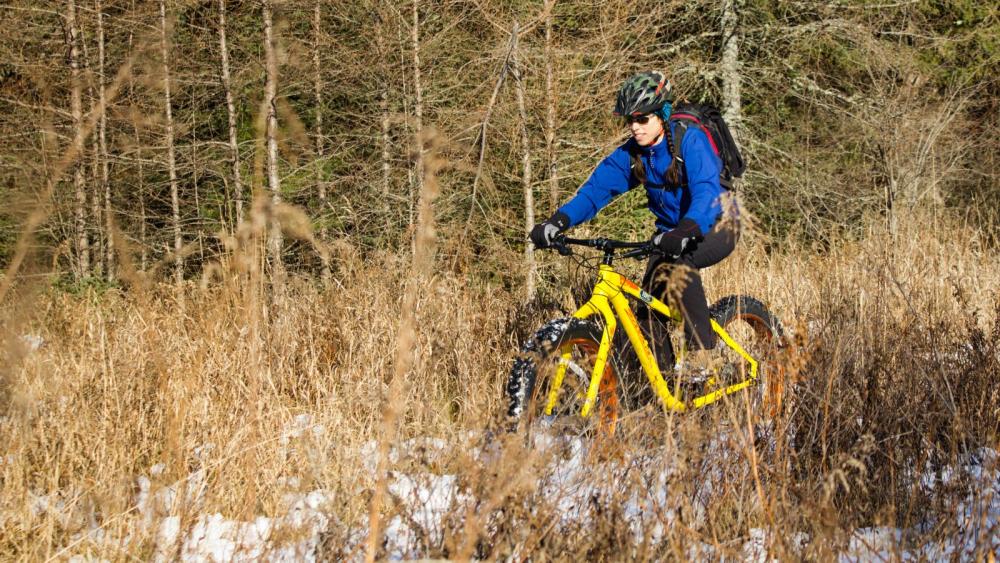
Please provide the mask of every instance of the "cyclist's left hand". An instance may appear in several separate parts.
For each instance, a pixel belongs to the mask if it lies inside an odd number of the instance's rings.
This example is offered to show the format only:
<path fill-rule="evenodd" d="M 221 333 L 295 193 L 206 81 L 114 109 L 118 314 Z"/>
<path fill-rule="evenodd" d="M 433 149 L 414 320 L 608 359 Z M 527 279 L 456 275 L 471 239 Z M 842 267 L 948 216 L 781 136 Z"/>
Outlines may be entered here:
<path fill-rule="evenodd" d="M 662 251 L 665 256 L 675 260 L 681 256 L 685 250 L 689 248 L 696 242 L 702 238 L 702 234 L 700 228 L 697 223 L 689 219 L 682 219 L 675 228 L 667 232 L 659 232 L 652 238 L 651 242 Z"/>

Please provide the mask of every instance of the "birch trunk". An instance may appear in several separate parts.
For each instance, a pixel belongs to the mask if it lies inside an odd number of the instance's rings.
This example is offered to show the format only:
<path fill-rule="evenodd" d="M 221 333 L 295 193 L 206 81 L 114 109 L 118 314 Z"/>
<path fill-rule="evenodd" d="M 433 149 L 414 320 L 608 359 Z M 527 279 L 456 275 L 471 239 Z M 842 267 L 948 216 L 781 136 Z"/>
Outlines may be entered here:
<path fill-rule="evenodd" d="M 104 201 L 104 213 L 106 235 L 105 258 L 105 270 L 106 278 L 110 281 L 114 281 L 116 277 L 115 265 L 114 220 L 111 201 L 112 197 L 111 188 L 109 180 L 109 165 L 106 135 L 107 127 L 107 121 L 105 37 L 103 21 L 103 8 L 101 0 L 96 0 L 98 44 L 98 92 L 100 108 L 105 108 L 101 113 L 98 128 L 98 142 L 101 171 L 100 178 Z"/>
<path fill-rule="evenodd" d="M 545 61 L 546 117 L 546 128 L 545 132 L 546 148 L 546 156 L 548 164 L 549 197 L 550 213 L 554 213 L 557 207 L 559 199 L 558 194 L 558 181 L 554 146 L 556 133 L 556 105 L 554 80 L 552 38 L 553 17 L 552 13 L 556 0 L 545 0 L 544 6 L 545 22 L 545 40 L 544 57 Z"/>
<path fill-rule="evenodd" d="M 163 66 L 163 80 L 166 126 L 167 162 L 171 196 L 172 212 L 172 227 L 174 238 L 174 280 L 179 286 L 183 280 L 182 236 L 180 223 L 179 192 L 176 165 L 174 126 L 172 115 L 171 88 L 170 81 L 168 31 L 165 0 L 160 0 L 161 30 L 161 50 Z"/>
<path fill-rule="evenodd" d="M 91 275 L 95 277 L 102 277 L 104 273 L 103 235 L 101 231 L 102 223 L 102 212 L 103 186 L 100 179 L 100 153 L 98 135 L 90 139 L 91 145 L 90 161 L 92 189 L 89 194 L 91 223 L 89 247 L 90 253 Z M 81 69 L 88 69 L 88 74 L 92 66 L 83 22 L 79 22 L 78 39 L 82 56 L 81 63 Z M 87 81 L 87 95 L 90 101 L 89 115 L 97 115 L 97 109 L 100 104 L 95 92 L 94 85 L 89 76 Z"/>
<path fill-rule="evenodd" d="M 145 197 L 144 172 L 142 162 L 142 155 L 140 151 L 137 156 L 140 160 L 138 173 L 139 211 L 140 230 L 139 237 L 141 247 L 140 256 L 140 270 L 145 273 L 148 270 L 149 262 L 149 246 L 147 240 L 147 215 L 145 205 Z M 138 142 L 138 133 L 136 137 Z"/>
<path fill-rule="evenodd" d="M 403 80 L 400 85 L 400 97 L 403 115 L 407 117 L 404 121 L 407 129 L 405 134 L 411 138 L 416 138 L 413 120 L 407 118 L 412 114 L 411 106 L 410 93 L 411 84 Z M 406 214 L 408 227 L 412 227 L 414 219 L 414 198 L 416 181 L 413 167 L 406 166 L 407 181 L 406 183 L 408 191 L 405 197 L 407 204 Z M 397 50 L 399 57 L 399 69 L 405 69 L 407 65 L 406 50 L 408 40 L 404 36 L 403 25 L 397 25 L 396 29 L 397 35 L 397 44 L 401 47 Z M 404 200 L 401 195 L 399 201 Z"/>
<path fill-rule="evenodd" d="M 722 49 L 723 115 L 731 130 L 737 142 L 741 142 L 743 137 L 742 115 L 741 108 L 741 80 L 739 54 L 740 31 L 738 17 L 738 10 L 742 7 L 741 0 L 723 0 L 722 25 L 723 44 Z"/>
<path fill-rule="evenodd" d="M 75 139 L 82 143 L 79 133 L 83 122 L 82 97 L 82 87 L 80 67 L 79 37 L 76 18 L 76 9 L 75 0 L 68 0 L 66 22 L 67 29 L 66 38 L 69 48 L 69 63 L 71 71 L 71 112 Z M 76 275 L 77 279 L 85 277 L 90 273 L 90 257 L 89 240 L 86 228 L 86 213 L 87 197 L 83 166 L 79 161 L 74 166 L 75 216 Z"/>
<path fill-rule="evenodd" d="M 238 144 L 236 115 L 232 92 L 226 31 L 226 0 L 219 0 L 219 37 L 221 61 L 221 80 L 225 95 L 228 120 L 229 146 L 232 167 L 235 213 L 236 218 L 234 230 L 243 222 L 244 206 L 244 190 L 240 170 L 240 164 Z"/>
<path fill-rule="evenodd" d="M 100 178 L 100 157 L 99 140 L 96 133 L 91 141 L 91 181 L 93 188 L 90 194 L 91 238 L 90 242 L 92 275 L 98 278 L 103 277 L 105 270 L 104 255 L 103 251 L 104 245 L 104 235 L 101 231 L 103 224 L 103 185 Z M 99 103 L 95 100 L 91 106 L 90 113 L 95 111 Z"/>
<path fill-rule="evenodd" d="M 421 139 L 423 128 L 422 120 L 423 116 L 422 91 L 419 52 L 420 45 L 418 0 L 413 0 L 412 7 L 412 22 L 411 35 L 413 58 L 413 77 L 415 104 L 414 109 L 414 124 L 416 132 L 415 139 Z M 423 146 L 418 142 L 416 153 L 414 176 L 415 180 L 414 193 L 410 193 L 410 214 L 409 225 L 412 229 L 414 219 L 413 214 L 415 195 L 421 193 L 423 183 L 424 167 Z"/>
<path fill-rule="evenodd" d="M 327 212 L 327 198 L 326 187 L 322 173 L 322 164 L 325 156 L 323 130 L 322 93 L 323 85 L 320 53 L 322 16 L 321 9 L 321 0 L 317 0 L 314 6 L 313 23 L 314 46 L 313 54 L 315 105 L 315 179 L 320 207 L 321 226 L 319 235 L 321 241 L 325 243 L 328 237 L 326 221 L 321 219 Z M 322 278 L 327 281 L 331 275 L 329 259 L 327 253 L 321 253 L 322 267 Z"/>
<path fill-rule="evenodd" d="M 278 174 L 278 155 L 277 136 L 278 132 L 277 109 L 277 84 L 278 76 L 277 57 L 273 35 L 272 4 L 271 0 L 265 0 L 263 5 L 266 69 L 265 100 L 267 110 L 265 139 L 266 145 L 268 185 L 271 192 L 272 205 L 276 206 L 281 201 L 280 192 L 280 180 Z M 273 213 L 268 238 L 268 251 L 274 280 L 279 287 L 284 282 L 284 268 L 281 254 L 283 244 L 280 225 Z"/>
<path fill-rule="evenodd" d="M 138 171 L 137 186 L 139 209 L 139 231 L 140 255 L 140 271 L 146 272 L 149 264 L 149 252 L 146 233 L 147 217 L 145 205 L 146 192 L 144 182 L 144 168 L 143 155 L 138 120 L 133 120 L 132 123 L 135 142 Z M 130 73 L 128 87 L 130 103 L 135 104 L 135 75 Z M 134 32 L 130 30 L 128 41 L 128 50 L 131 56 L 133 52 Z M 135 0 L 131 4 L 131 10 L 135 11 Z"/>
<path fill-rule="evenodd" d="M 392 74 L 388 67 L 389 61 L 385 38 L 385 21 L 384 12 L 380 9 L 376 13 L 377 23 L 375 27 L 376 45 L 379 60 L 384 62 L 386 66 L 381 82 L 380 96 L 381 126 L 381 155 L 382 175 L 381 184 L 383 197 L 382 202 L 387 234 L 392 232 L 391 175 L 390 130 L 389 93 L 390 78 Z"/>
<path fill-rule="evenodd" d="M 511 63 L 516 88 L 516 98 L 520 120 L 521 140 L 523 149 L 522 164 L 522 185 L 524 194 L 525 218 L 525 234 L 530 233 L 535 221 L 530 151 L 530 139 L 528 131 L 528 118 L 525 100 L 525 90 L 522 69 L 519 64 L 517 45 L 519 30 L 519 23 L 515 21 L 512 32 L 514 39 Z M 537 272 L 533 245 L 525 243 L 526 296 L 529 301 L 535 298 Z"/>
<path fill-rule="evenodd" d="M 203 265 L 205 261 L 203 239 L 203 226 L 201 212 L 202 207 L 200 202 L 199 185 L 198 146 L 197 130 L 194 128 L 189 146 L 190 151 L 191 173 L 192 177 L 191 181 L 191 185 L 193 189 L 194 203 L 194 211 L 197 226 L 195 236 L 197 237 L 199 252 L 198 262 Z"/>

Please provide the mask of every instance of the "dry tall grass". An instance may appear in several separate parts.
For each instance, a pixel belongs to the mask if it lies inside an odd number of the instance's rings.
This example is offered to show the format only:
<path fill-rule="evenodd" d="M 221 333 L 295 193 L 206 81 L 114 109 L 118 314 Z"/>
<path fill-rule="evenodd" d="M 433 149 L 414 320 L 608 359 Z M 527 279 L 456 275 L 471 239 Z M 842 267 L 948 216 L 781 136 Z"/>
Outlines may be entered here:
<path fill-rule="evenodd" d="M 997 392 L 1000 280 L 996 251 L 982 245 L 977 231 L 945 218 L 921 217 L 900 224 L 897 238 L 874 229 L 862 240 L 843 240 L 821 250 L 789 245 L 769 255 L 752 235 L 744 238 L 734 256 L 706 276 L 709 294 L 752 293 L 770 304 L 796 336 L 791 360 L 801 376 L 793 407 L 781 423 L 795 434 L 775 447 L 762 446 L 746 429 L 728 422 L 741 407 L 735 402 L 700 416 L 673 417 L 649 411 L 621 437 L 617 452 L 588 464 L 597 481 L 614 486 L 587 502 L 589 525 L 558 525 L 563 508 L 541 470 L 551 452 L 526 451 L 513 439 L 486 457 L 471 454 L 501 414 L 503 377 L 524 333 L 553 313 L 555 306 L 521 307 L 517 292 L 468 283 L 458 275 L 438 271 L 415 293 L 413 366 L 409 372 L 399 439 L 437 437 L 448 445 L 436 456 L 417 449 L 391 459 L 391 469 L 453 474 L 475 502 L 458 505 L 439 531 L 419 539 L 417 549 L 426 556 L 496 556 L 545 552 L 554 558 L 687 557 L 696 545 L 715 545 L 715 555 L 734 555 L 753 527 L 787 531 L 763 539 L 775 556 L 825 558 L 842 549 L 857 526 L 881 524 L 905 528 L 935 516 L 940 524 L 904 541 L 917 543 L 956 534 L 951 518 L 968 491 L 942 488 L 932 495 L 914 483 L 916 469 L 955 464 L 978 446 L 1000 446 L 1000 397 Z M 324 489 L 330 493 L 324 556 L 359 556 L 364 546 L 350 531 L 364 528 L 375 479 L 371 462 L 388 390 L 409 260 L 392 255 L 362 257 L 341 247 L 333 287 L 325 290 L 308 280 L 291 278 L 285 304 L 268 303 L 251 271 L 230 266 L 203 287 L 73 293 L 51 291 L 5 305 L 0 432 L 0 558 L 37 560 L 83 553 L 114 560 L 152 557 L 157 519 L 180 515 L 182 530 L 201 514 L 218 512 L 241 521 L 284 512 L 286 493 Z M 623 525 L 622 503 L 657 486 L 665 488 L 666 502 L 650 504 L 641 518 L 650 532 L 638 538 Z M 149 509 L 137 506 L 139 476 L 149 477 L 151 490 L 195 488 Z M 670 467 L 667 483 L 649 483 L 650 467 Z M 405 510 L 405 503 L 386 502 L 386 518 Z M 33 351 L 25 334 L 45 342 Z M 664 527 L 656 543 L 651 532 L 659 522 Z"/>

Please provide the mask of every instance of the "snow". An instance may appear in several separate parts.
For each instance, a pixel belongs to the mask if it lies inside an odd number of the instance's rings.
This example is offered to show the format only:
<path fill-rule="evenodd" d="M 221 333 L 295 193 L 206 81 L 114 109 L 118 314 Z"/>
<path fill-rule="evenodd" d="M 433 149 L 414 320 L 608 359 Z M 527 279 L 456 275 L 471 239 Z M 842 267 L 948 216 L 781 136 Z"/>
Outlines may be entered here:
<path fill-rule="evenodd" d="M 321 534 L 326 528 L 331 518 L 325 513 L 332 498 L 322 491 L 314 491 L 307 494 L 293 497 L 291 507 L 285 516 L 274 518 L 259 516 L 249 522 L 229 520 L 219 513 L 199 516 L 192 526 L 182 535 L 180 516 L 170 516 L 163 519 L 159 526 L 156 537 L 157 550 L 155 560 L 160 561 L 171 561 L 178 557 L 183 561 L 210 561 L 214 562 L 245 561 L 270 561 L 275 562 L 316 561 Z M 271 540 L 278 530 L 294 532 L 288 536 L 302 538 L 285 543 Z"/>
<path fill-rule="evenodd" d="M 950 525 L 958 532 L 951 540 L 942 544 L 931 544 L 919 546 L 906 546 L 907 535 L 915 535 L 920 530 L 906 530 L 888 527 L 863 528 L 855 531 L 846 551 L 840 557 L 841 562 L 902 559 L 907 561 L 938 560 L 963 560 L 976 559 L 976 555 L 991 551 L 1000 557 L 1000 457 L 996 449 L 982 448 L 968 456 L 968 462 L 959 468 L 947 467 L 935 472 L 928 466 L 920 477 L 920 485 L 929 492 L 940 486 L 952 484 L 959 479 L 967 479 L 969 492 L 964 501 L 958 504 L 950 522 L 925 522 L 923 528 L 939 525 Z"/>
<path fill-rule="evenodd" d="M 349 530 L 334 516 L 334 508 L 347 504 L 328 490 L 286 493 L 273 515 L 260 515 L 244 521 L 204 510 L 208 485 L 203 468 L 175 482 L 158 485 L 167 471 L 160 463 L 136 479 L 135 509 L 141 526 L 153 540 L 155 561 L 315 561 L 323 557 L 319 545 L 329 529 L 344 539 L 343 552 L 361 556 L 369 531 L 364 517 Z M 716 484 L 726 477 L 724 468 L 741 462 L 722 433 L 706 446 L 708 458 L 702 462 L 700 484 L 684 507 L 676 506 L 677 495 L 669 495 L 671 483 L 679 477 L 670 456 L 658 450 L 608 459 L 593 455 L 589 440 L 541 432 L 524 460 L 536 497 L 544 501 L 530 509 L 552 511 L 555 529 L 580 530 L 594 521 L 596 507 L 615 504 L 636 543 L 662 541 L 680 510 L 685 510 L 687 526 L 701 521 Z M 476 497 L 460 476 L 447 471 L 448 464 L 437 462 L 460 447 L 486 469 L 503 455 L 498 443 L 473 433 L 450 438 L 424 437 L 403 441 L 389 452 L 393 465 L 402 469 L 390 472 L 386 504 L 391 508 L 383 534 L 383 548 L 391 560 L 427 557 L 429 547 L 442 545 L 447 532 L 460 526 L 467 514 L 477 513 L 487 501 Z M 1000 553 L 1000 453 L 986 448 L 970 453 L 959 467 L 926 468 L 912 476 L 927 492 L 943 486 L 965 485 L 968 495 L 952 512 L 914 528 L 868 527 L 855 530 L 840 555 L 839 561 L 972 559 L 988 551 Z M 742 544 L 728 545 L 724 554 L 705 542 L 688 545 L 689 559 L 739 558 L 744 561 L 765 562 L 776 559 L 768 550 L 778 530 L 751 528 Z M 325 430 L 306 416 L 297 416 L 285 430 L 282 448 L 306 448 L 308 443 L 293 438 L 320 437 Z M 68 504 L 57 495 L 36 495 L 30 500 L 33 511 L 66 514 Z M 113 542 L 92 517 L 88 528 L 78 536 L 82 546 Z M 374 475 L 378 445 L 370 441 L 359 448 L 358 464 L 370 476 Z M 955 530 L 948 542 L 913 546 L 913 539 L 941 526 Z M 795 549 L 808 547 L 809 537 L 801 533 L 783 542 Z M 196 457 L 206 464 L 215 448 L 209 443 L 198 448 Z M 279 486 L 296 492 L 300 484 L 295 477 L 283 477 Z M 359 482 L 358 495 L 368 485 Z"/>
<path fill-rule="evenodd" d="M 642 490 L 633 490 L 625 500 L 622 512 L 637 543 L 646 540 L 655 543 L 663 537 L 676 512 L 669 504 L 668 489 L 673 469 L 655 454 L 611 463 L 594 463 L 583 439 L 542 435 L 535 445 L 537 449 L 558 451 L 539 482 L 541 497 L 557 502 L 558 525 L 568 528 L 587 524 L 592 517 L 590 509 L 595 499 L 621 499 L 615 488 L 619 478 L 626 472 L 638 473 L 649 486 Z M 959 532 L 952 540 L 941 545 L 907 546 L 906 541 L 918 531 L 887 527 L 857 529 L 840 557 L 840 561 L 969 559 L 987 550 L 1000 555 L 1000 469 L 997 451 L 982 449 L 969 456 L 970 462 L 961 468 L 948 468 L 938 474 L 953 480 L 957 472 L 972 479 L 970 485 L 975 491 L 958 508 L 951 523 Z M 440 542 L 446 518 L 463 512 L 474 499 L 459 488 L 457 476 L 426 473 L 392 473 L 390 493 L 404 505 L 409 518 L 394 517 L 385 530 L 384 543 L 391 557 L 399 559 L 422 557 L 421 544 Z M 742 561 L 765 562 L 775 560 L 767 551 L 769 534 L 785 532 L 753 528 L 738 552 Z M 693 559 L 716 559 L 722 556 L 711 545 L 695 543 L 687 555 Z M 705 466 L 715 467 L 729 457 L 728 449 L 715 442 L 708 449 L 718 452 Z M 710 497 L 713 483 L 722 477 L 709 471 L 704 475 L 705 485 L 695 496 L 701 498 Z M 803 548 L 810 542 L 807 535 L 797 532 L 787 544 Z M 360 543 L 367 535 L 368 530 L 363 527 L 352 534 Z M 696 498 L 694 504 L 696 522 L 705 507 Z M 925 483 L 935 480 L 925 474 L 921 476 Z M 393 458 L 400 459 L 399 451 L 393 451 Z M 650 514 L 657 514 L 656 521 L 650 522 Z M 610 479 L 594 478 L 610 474 Z"/>
<path fill-rule="evenodd" d="M 32 334 L 25 334 L 20 336 L 20 341 L 26 352 L 34 352 L 40 349 L 45 344 L 45 340 L 41 336 Z"/>

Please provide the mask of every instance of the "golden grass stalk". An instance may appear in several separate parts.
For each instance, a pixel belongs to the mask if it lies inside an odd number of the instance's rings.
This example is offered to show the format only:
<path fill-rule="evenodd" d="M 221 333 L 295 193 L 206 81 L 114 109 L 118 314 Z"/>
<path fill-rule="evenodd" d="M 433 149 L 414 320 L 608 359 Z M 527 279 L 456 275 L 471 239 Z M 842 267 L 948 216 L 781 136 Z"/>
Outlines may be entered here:
<path fill-rule="evenodd" d="M 369 529 L 365 561 L 374 562 L 383 531 L 380 525 L 382 505 L 388 483 L 389 453 L 397 438 L 399 417 L 405 414 L 407 391 L 407 378 L 414 364 L 414 345 L 416 341 L 416 303 L 419 290 L 431 282 L 430 276 L 434 266 L 435 235 L 433 203 L 440 191 L 437 178 L 438 173 L 446 164 L 446 160 L 437 154 L 438 141 L 436 132 L 431 128 L 421 132 L 417 145 L 419 149 L 428 153 L 424 163 L 424 178 L 421 184 L 420 199 L 413 258 L 405 290 L 399 326 L 397 332 L 393 375 L 383 416 L 376 474 L 377 479 L 369 513 Z"/>

